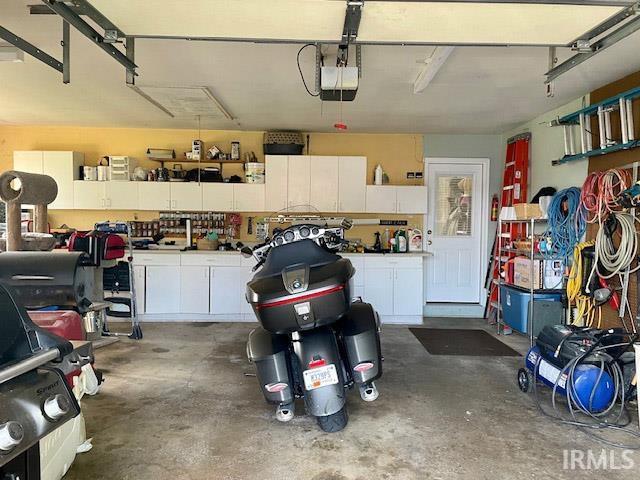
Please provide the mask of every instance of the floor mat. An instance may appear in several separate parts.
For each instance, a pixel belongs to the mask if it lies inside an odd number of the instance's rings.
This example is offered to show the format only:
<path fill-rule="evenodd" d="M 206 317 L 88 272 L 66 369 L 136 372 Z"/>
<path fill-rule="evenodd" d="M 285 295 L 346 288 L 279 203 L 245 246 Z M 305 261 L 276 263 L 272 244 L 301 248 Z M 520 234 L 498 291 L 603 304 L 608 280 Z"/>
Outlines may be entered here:
<path fill-rule="evenodd" d="M 453 355 L 476 356 L 522 356 L 517 352 L 484 330 L 470 329 L 411 328 L 409 329 L 431 355 Z"/>

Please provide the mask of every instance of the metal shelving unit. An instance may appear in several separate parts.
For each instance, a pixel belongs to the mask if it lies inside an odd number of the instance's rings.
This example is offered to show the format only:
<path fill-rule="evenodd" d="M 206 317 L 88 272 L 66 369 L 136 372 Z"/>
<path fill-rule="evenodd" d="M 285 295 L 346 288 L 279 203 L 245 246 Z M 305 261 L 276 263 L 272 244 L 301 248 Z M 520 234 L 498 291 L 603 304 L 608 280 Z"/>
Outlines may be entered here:
<path fill-rule="evenodd" d="M 497 310 L 497 323 L 498 333 L 506 325 L 502 320 L 502 311 L 500 287 L 505 286 L 514 287 L 529 294 L 528 316 L 527 323 L 527 333 L 532 346 L 534 341 L 533 332 L 534 294 L 543 292 L 548 293 L 556 293 L 561 290 L 555 289 L 534 289 L 535 260 L 550 259 L 534 251 L 534 243 L 535 226 L 545 224 L 548 220 L 544 218 L 533 218 L 525 220 L 507 220 L 499 219 L 498 232 L 502 232 L 502 225 L 505 224 L 517 223 L 526 225 L 526 233 L 527 237 L 531 237 L 531 247 L 528 249 L 504 248 L 502 240 L 507 237 L 500 238 L 498 245 L 498 256 L 500 260 L 500 267 L 510 259 L 509 254 L 522 255 L 526 255 L 530 262 L 530 286 L 529 290 L 505 281 L 500 273 L 497 280 L 498 289 Z M 503 255 L 507 259 L 503 261 Z"/>

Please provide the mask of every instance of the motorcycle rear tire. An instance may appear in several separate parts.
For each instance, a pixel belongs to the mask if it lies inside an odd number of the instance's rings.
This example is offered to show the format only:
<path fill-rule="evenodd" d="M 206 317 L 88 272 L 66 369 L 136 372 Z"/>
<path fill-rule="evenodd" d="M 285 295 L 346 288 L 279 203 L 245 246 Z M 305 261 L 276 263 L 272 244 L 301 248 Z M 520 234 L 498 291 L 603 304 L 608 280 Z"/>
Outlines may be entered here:
<path fill-rule="evenodd" d="M 331 433 L 339 432 L 345 428 L 348 422 L 348 415 L 346 406 L 345 404 L 341 410 L 333 414 L 326 416 L 320 416 L 316 417 L 319 426 L 324 432 Z"/>

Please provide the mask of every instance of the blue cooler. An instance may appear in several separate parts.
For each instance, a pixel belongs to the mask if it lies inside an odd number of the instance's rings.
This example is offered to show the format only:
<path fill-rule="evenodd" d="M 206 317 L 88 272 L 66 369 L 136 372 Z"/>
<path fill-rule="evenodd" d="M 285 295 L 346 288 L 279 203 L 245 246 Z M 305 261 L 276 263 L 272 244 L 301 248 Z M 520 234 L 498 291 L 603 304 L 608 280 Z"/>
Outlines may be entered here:
<path fill-rule="evenodd" d="M 502 309 L 502 318 L 505 323 L 514 329 L 522 333 L 528 333 L 528 320 L 530 293 L 521 289 L 504 285 L 500 285 L 500 301 Z M 534 293 L 534 302 L 561 302 L 563 295 L 559 292 L 551 292 L 549 293 Z"/>

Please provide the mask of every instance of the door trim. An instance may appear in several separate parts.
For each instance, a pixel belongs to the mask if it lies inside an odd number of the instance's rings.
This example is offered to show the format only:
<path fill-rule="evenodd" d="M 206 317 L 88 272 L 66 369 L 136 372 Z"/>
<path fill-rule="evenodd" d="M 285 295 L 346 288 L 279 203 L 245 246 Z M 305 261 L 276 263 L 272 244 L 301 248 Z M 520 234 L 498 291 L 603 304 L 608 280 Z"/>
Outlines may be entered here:
<path fill-rule="evenodd" d="M 481 226 L 481 256 L 480 261 L 481 266 L 486 266 L 488 261 L 488 245 L 489 221 L 487 219 L 489 215 L 489 193 L 490 159 L 485 157 L 480 157 L 476 158 L 472 157 L 467 158 L 457 157 L 424 157 L 424 185 L 428 187 L 429 166 L 433 165 L 446 164 L 455 164 L 482 165 L 482 176 L 481 183 L 482 187 L 481 218 L 480 224 Z M 486 288 L 481 278 L 479 296 L 480 300 L 479 305 L 484 306 L 486 302 Z M 426 309 L 426 286 L 427 282 L 424 282 L 423 303 Z M 423 225 L 426 229 L 427 221 L 427 214 L 423 215 Z M 426 235 L 423 235 L 423 250 L 426 250 Z M 433 208 L 429 204 L 428 209 Z M 458 305 L 454 303 L 452 306 Z M 481 272 L 485 270 L 481 269 Z"/>

